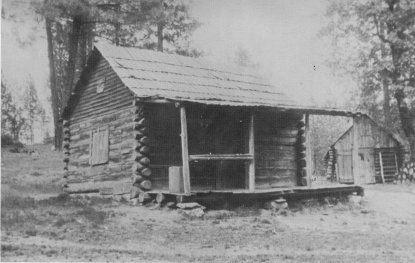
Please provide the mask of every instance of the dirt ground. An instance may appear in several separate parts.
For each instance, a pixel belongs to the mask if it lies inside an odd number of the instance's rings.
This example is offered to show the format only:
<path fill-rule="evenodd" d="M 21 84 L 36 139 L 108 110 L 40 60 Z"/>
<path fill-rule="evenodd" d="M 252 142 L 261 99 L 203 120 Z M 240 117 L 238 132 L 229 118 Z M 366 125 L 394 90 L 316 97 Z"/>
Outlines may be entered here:
<path fill-rule="evenodd" d="M 58 194 L 62 176 L 62 158 L 58 153 L 50 151 L 50 146 L 35 146 L 39 154 L 32 155 L 2 151 L 1 182 L 1 261 L 118 261 L 153 262 L 415 262 L 415 183 L 367 186 L 363 200 L 353 196 L 351 201 L 332 199 L 319 202 L 312 200 L 291 204 L 286 216 L 265 209 L 254 207 L 236 207 L 225 210 L 208 210 L 203 218 L 193 219 L 185 217 L 177 210 L 164 207 L 157 209 L 154 205 L 142 206 L 133 206 L 127 202 L 93 196 L 69 196 Z"/>

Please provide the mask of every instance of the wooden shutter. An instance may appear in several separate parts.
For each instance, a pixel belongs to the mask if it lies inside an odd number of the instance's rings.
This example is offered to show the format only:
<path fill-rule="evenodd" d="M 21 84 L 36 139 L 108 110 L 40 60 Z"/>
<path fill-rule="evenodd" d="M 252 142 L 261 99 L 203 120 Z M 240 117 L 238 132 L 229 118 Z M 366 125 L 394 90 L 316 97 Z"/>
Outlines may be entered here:
<path fill-rule="evenodd" d="M 108 162 L 109 148 L 109 132 L 108 127 L 104 127 L 103 129 L 102 127 L 91 132 L 91 137 L 90 158 L 90 164 L 93 165 L 102 164 Z"/>
<path fill-rule="evenodd" d="M 99 136 L 99 145 L 98 158 L 98 162 L 101 163 L 106 163 L 108 160 L 108 129 L 104 129 L 100 131 Z"/>

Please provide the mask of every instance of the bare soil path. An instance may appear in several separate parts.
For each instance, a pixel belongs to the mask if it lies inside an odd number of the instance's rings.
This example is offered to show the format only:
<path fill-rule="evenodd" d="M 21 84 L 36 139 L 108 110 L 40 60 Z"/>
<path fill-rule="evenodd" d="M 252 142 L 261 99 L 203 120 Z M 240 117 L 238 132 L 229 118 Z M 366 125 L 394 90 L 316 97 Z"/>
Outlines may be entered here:
<path fill-rule="evenodd" d="M 367 186 L 365 198 L 348 202 L 337 202 L 333 200 L 320 205 L 312 201 L 292 205 L 286 216 L 278 215 L 269 210 L 251 207 L 240 207 L 227 210 L 209 210 L 202 219 L 189 219 L 174 209 L 134 206 L 127 203 L 93 196 L 73 197 L 58 195 L 61 172 L 60 156 L 45 146 L 40 146 L 40 158 L 35 159 L 26 154 L 13 154 L 2 151 L 2 168 L 1 251 L 2 261 L 78 261 L 191 262 L 415 262 L 415 184 L 381 185 Z M 41 156 L 48 157 L 46 162 Z"/>

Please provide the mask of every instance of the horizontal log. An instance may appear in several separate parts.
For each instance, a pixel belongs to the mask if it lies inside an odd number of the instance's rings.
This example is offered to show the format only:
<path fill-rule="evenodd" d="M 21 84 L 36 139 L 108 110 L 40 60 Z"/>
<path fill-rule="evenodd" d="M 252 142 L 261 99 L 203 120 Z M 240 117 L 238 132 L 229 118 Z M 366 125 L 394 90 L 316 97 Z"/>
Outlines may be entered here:
<path fill-rule="evenodd" d="M 156 201 L 159 205 L 160 204 L 166 199 L 164 194 L 162 193 L 157 193 L 156 197 Z"/>
<path fill-rule="evenodd" d="M 136 105 L 135 112 L 134 110 L 135 116 L 142 116 L 144 111 L 143 107 L 140 105 Z"/>
<path fill-rule="evenodd" d="M 87 119 L 71 125 L 72 128 L 72 126 L 79 127 L 79 129 L 83 129 L 94 126 L 99 125 L 106 123 L 131 123 L 131 115 L 133 115 L 132 110 L 133 109 L 129 108 L 115 109 L 117 108 L 113 109 L 109 112 L 102 114 L 93 118 Z"/>
<path fill-rule="evenodd" d="M 147 157 L 143 157 L 139 159 L 138 162 L 139 162 L 145 166 L 147 166 L 147 168 L 150 164 L 150 159 Z"/>
<path fill-rule="evenodd" d="M 264 160 L 283 160 L 287 159 L 289 160 L 296 159 L 297 155 L 297 154 L 294 150 L 294 149 L 290 151 L 283 151 L 285 152 L 279 151 L 270 151 L 272 150 L 262 151 L 258 146 L 257 149 L 255 153 L 257 157 L 257 159 Z"/>
<path fill-rule="evenodd" d="M 140 138 L 139 141 L 141 143 L 145 145 L 148 145 L 150 142 L 150 140 L 148 136 L 144 136 Z"/>
<path fill-rule="evenodd" d="M 131 189 L 131 182 L 127 181 L 111 181 L 99 182 L 95 182 L 89 181 L 91 182 L 75 183 L 68 183 L 67 188 L 64 190 L 69 193 L 85 193 L 98 192 L 102 188 L 111 188 L 116 190 L 114 191 L 118 193 L 120 192 L 124 192 L 129 193 Z"/>
<path fill-rule="evenodd" d="M 148 127 L 144 127 L 142 128 L 134 131 L 134 137 L 138 140 L 143 136 L 147 135 L 148 133 Z"/>
<path fill-rule="evenodd" d="M 128 89 L 124 90 L 113 91 L 117 93 L 115 94 L 111 94 L 111 92 L 108 92 L 97 95 L 98 96 L 89 97 L 84 94 L 79 99 L 78 105 L 75 109 L 74 112 L 78 113 L 83 111 L 87 111 L 91 109 L 97 108 L 97 106 L 102 104 L 106 102 L 106 103 L 113 102 L 123 103 L 127 101 L 129 102 L 129 107 L 131 107 L 131 100 L 130 102 L 131 97 L 130 90 L 129 92 Z M 89 105 L 88 102 L 92 102 Z"/>
<path fill-rule="evenodd" d="M 297 162 L 298 166 L 301 167 L 306 167 L 307 166 L 307 162 L 306 159 L 298 159 Z"/>
<path fill-rule="evenodd" d="M 141 192 L 139 195 L 138 199 L 140 203 L 144 203 L 143 204 L 151 200 L 151 196 L 147 193 L 145 192 Z"/>
<path fill-rule="evenodd" d="M 297 142 L 297 137 L 288 138 L 282 137 L 268 137 L 266 138 L 262 138 L 257 141 L 256 144 L 260 145 L 263 144 L 267 145 L 271 144 L 280 145 L 292 146 L 296 144 Z"/>
<path fill-rule="evenodd" d="M 125 102 L 127 103 L 112 102 L 114 103 L 103 103 L 103 104 L 99 106 L 103 109 L 99 110 L 95 109 L 97 108 L 92 108 L 91 110 L 87 112 L 83 112 L 82 114 L 75 115 L 72 115 L 71 120 L 75 123 L 91 120 L 89 119 L 105 114 L 110 113 L 121 110 L 127 110 L 130 105 L 129 101 Z"/>
<path fill-rule="evenodd" d="M 303 121 L 299 121 L 297 124 L 297 128 L 301 128 L 305 127 L 305 122 Z"/>
<path fill-rule="evenodd" d="M 293 168 L 289 169 L 285 168 L 259 168 L 257 169 L 256 170 L 256 177 L 261 177 L 261 176 L 269 178 L 274 177 L 296 177 L 297 175 L 297 169 Z"/>
<path fill-rule="evenodd" d="M 298 129 L 294 128 L 290 128 L 292 129 L 278 129 L 276 132 L 276 136 L 281 137 L 290 137 L 295 136 L 293 137 L 297 136 L 298 132 Z"/>
<path fill-rule="evenodd" d="M 138 198 L 140 194 L 141 194 L 145 192 L 138 187 L 134 186 L 132 186 L 130 194 L 130 199 Z"/>
<path fill-rule="evenodd" d="M 135 174 L 135 175 L 132 176 L 132 182 L 133 186 L 135 184 L 140 184 L 145 178 L 143 176 Z"/>
<path fill-rule="evenodd" d="M 253 155 L 247 154 L 202 154 L 200 155 L 190 155 L 189 158 L 190 161 L 201 160 L 251 160 L 253 159 Z"/>
<path fill-rule="evenodd" d="M 140 154 L 139 149 L 142 147 L 137 145 L 137 147 L 136 147 L 134 152 L 132 156 L 133 160 L 137 162 L 141 160 L 143 158 L 147 156 L 147 155 L 141 153 Z"/>
<path fill-rule="evenodd" d="M 133 172 L 141 172 L 142 168 L 143 169 L 147 167 L 142 164 L 138 162 L 135 162 L 132 167 Z"/>
<path fill-rule="evenodd" d="M 147 167 L 147 168 L 142 169 L 140 172 L 141 174 L 148 177 L 149 176 L 151 176 L 152 172 L 150 168 Z"/>
<path fill-rule="evenodd" d="M 143 154 L 144 155 L 150 153 L 150 147 L 146 146 L 143 146 L 139 148 L 139 152 Z"/>
<path fill-rule="evenodd" d="M 152 186 L 151 181 L 147 180 L 145 180 L 140 183 L 140 188 L 144 190 L 151 190 Z"/>

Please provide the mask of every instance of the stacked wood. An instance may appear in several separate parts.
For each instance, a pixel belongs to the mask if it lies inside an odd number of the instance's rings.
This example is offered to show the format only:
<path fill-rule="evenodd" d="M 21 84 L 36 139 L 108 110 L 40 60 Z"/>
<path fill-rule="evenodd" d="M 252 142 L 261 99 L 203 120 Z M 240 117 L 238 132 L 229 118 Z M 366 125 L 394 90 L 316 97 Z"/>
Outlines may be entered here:
<path fill-rule="evenodd" d="M 306 168 L 307 166 L 306 155 L 307 157 L 306 151 L 305 120 L 303 119 L 298 123 L 297 128 L 298 128 L 297 141 L 297 160 L 298 182 L 300 186 L 306 186 L 307 184 L 307 172 Z"/>
<path fill-rule="evenodd" d="M 405 181 L 409 181 L 411 182 L 415 180 L 415 163 L 413 162 L 407 162 L 403 164 L 403 165 L 399 171 L 399 172 L 395 174 L 395 178 L 394 182 L 397 183 L 398 181 L 402 184 Z"/>
<path fill-rule="evenodd" d="M 334 181 L 335 181 L 336 173 L 335 165 L 336 161 L 335 149 L 332 147 L 330 147 L 327 153 L 326 158 L 326 168 L 327 166 L 326 173 L 326 178 L 331 180 Z"/>
<path fill-rule="evenodd" d="M 150 142 L 148 134 L 148 122 L 144 115 L 144 108 L 142 104 L 137 101 L 134 102 L 135 108 L 135 113 L 133 119 L 134 125 L 134 134 L 135 140 L 134 149 L 132 170 L 133 174 L 132 179 L 133 186 L 138 188 L 142 191 L 139 196 L 140 202 L 146 201 L 148 196 L 144 195 L 145 191 L 151 190 L 152 184 L 150 178 L 152 172 L 150 168 L 150 160 L 149 158 L 150 148 L 149 144 Z"/>
<path fill-rule="evenodd" d="M 64 159 L 63 160 L 64 164 L 64 168 L 63 168 L 65 172 L 63 177 L 66 179 L 67 177 L 68 179 L 68 173 L 69 167 L 68 169 L 69 164 L 70 150 L 70 142 L 71 138 L 70 135 L 69 122 L 68 120 L 64 120 L 63 123 L 63 134 L 64 132 L 63 142 Z M 64 182 L 64 187 L 68 185 L 66 184 L 68 183 Z"/>

